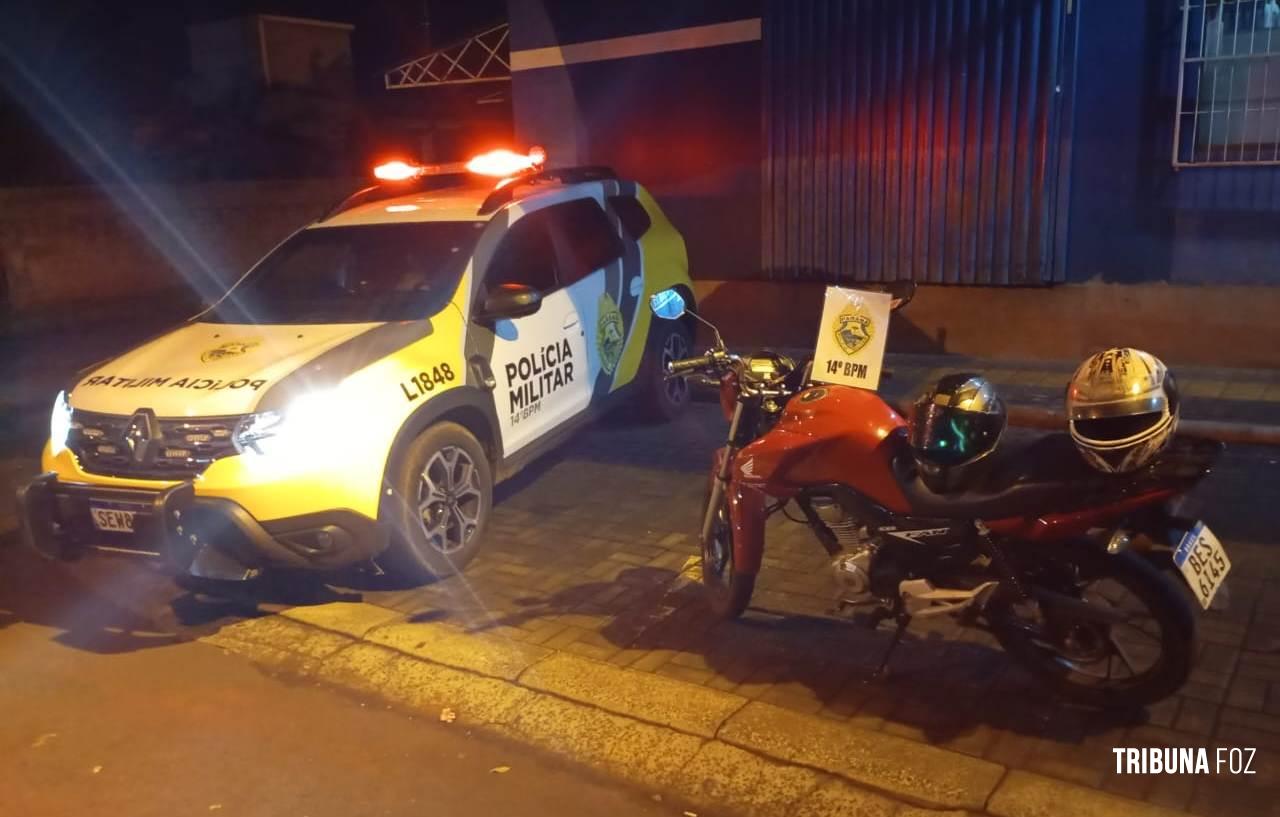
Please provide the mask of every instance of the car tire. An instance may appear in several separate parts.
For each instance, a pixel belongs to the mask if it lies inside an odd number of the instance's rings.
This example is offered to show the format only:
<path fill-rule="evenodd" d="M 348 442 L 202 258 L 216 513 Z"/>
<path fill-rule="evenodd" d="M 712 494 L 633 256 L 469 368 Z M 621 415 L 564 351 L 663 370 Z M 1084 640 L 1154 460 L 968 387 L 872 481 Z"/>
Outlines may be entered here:
<path fill-rule="evenodd" d="M 395 500 L 390 505 L 391 536 L 387 549 L 378 561 L 382 568 L 401 580 L 419 583 L 460 573 L 479 551 L 492 506 L 493 488 L 492 468 L 482 445 L 466 428 L 455 423 L 441 422 L 426 429 L 408 445 L 387 479 Z"/>
<path fill-rule="evenodd" d="M 654 320 L 650 328 L 649 346 L 640 374 L 644 395 L 643 409 L 645 417 L 656 422 L 671 422 L 685 411 L 691 401 L 691 386 L 686 378 L 666 379 L 665 374 L 667 364 L 672 360 L 693 355 L 692 335 L 684 321 Z"/>

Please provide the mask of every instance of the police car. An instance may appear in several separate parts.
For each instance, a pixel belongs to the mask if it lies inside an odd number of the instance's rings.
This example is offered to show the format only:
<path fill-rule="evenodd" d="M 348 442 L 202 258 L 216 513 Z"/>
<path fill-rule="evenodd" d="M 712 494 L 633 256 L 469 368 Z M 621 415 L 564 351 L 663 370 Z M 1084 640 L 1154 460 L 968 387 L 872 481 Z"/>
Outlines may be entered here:
<path fill-rule="evenodd" d="M 545 154 L 536 148 L 525 155 L 496 150 L 461 165 L 422 166 L 396 160 L 376 167 L 377 182 L 278 245 L 210 308 L 173 330 L 82 373 L 55 401 L 41 475 L 20 490 L 24 539 L 48 556 L 70 558 L 92 547 L 163 554 L 189 575 L 242 580 L 267 567 L 332 568 L 369 561 L 414 580 L 457 572 L 476 555 L 490 515 L 494 486 L 594 416 L 622 402 L 639 404 L 658 419 L 674 417 L 690 400 L 687 384 L 663 379 L 666 362 L 689 354 L 691 325 L 651 320 L 647 297 L 670 287 L 692 299 L 684 242 L 645 189 L 600 167 L 546 169 Z"/>

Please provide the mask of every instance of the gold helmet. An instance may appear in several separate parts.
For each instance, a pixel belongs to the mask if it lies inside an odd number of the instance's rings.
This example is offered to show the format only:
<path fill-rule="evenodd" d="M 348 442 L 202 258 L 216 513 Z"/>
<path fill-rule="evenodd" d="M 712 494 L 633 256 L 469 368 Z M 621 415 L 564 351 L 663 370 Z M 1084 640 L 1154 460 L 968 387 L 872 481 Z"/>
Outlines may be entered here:
<path fill-rule="evenodd" d="M 1172 438 L 1178 419 L 1178 393 L 1172 375 L 1158 358 L 1146 352 L 1131 348 L 1111 348 L 1093 355 L 1084 361 L 1072 377 L 1065 397 L 1070 433 L 1079 451 L 1092 466 L 1104 472 L 1121 473 L 1136 470 L 1151 461 Z"/>

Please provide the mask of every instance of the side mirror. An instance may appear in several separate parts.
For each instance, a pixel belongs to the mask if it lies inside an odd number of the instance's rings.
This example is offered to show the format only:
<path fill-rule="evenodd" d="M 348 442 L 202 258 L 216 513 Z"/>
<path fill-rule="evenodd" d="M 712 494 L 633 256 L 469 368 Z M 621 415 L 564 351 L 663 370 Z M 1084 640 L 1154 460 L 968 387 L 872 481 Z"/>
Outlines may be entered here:
<path fill-rule="evenodd" d="M 673 289 L 667 289 L 650 296 L 650 307 L 655 316 L 662 319 L 671 320 L 679 319 L 686 313 L 686 304 L 679 292 Z"/>
<path fill-rule="evenodd" d="M 541 304 L 541 295 L 537 290 L 526 285 L 509 283 L 500 285 L 488 291 L 478 318 L 488 321 L 523 317 L 537 312 Z"/>
<path fill-rule="evenodd" d="M 907 305 L 915 296 L 917 288 L 915 281 L 905 280 L 896 280 L 889 283 L 886 287 L 886 291 L 891 297 L 890 311 L 896 311 Z"/>

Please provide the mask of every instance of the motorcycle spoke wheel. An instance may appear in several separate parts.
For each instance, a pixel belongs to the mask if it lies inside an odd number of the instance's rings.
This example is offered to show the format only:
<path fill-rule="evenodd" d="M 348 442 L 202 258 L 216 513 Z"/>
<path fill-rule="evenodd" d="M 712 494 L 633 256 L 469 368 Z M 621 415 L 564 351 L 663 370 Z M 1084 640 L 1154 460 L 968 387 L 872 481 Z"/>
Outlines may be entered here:
<path fill-rule="evenodd" d="M 715 616 L 722 619 L 732 619 L 740 616 L 747 607 L 754 590 L 755 574 L 742 574 L 736 569 L 732 526 L 729 520 L 727 503 L 723 503 L 715 515 L 708 540 L 701 544 L 702 563 L 701 568 L 702 581 L 710 608 Z"/>
<path fill-rule="evenodd" d="M 733 550 L 731 530 L 727 518 L 727 508 L 718 509 L 707 541 L 702 544 L 702 574 L 704 583 L 713 588 L 728 586 L 733 574 Z"/>
<path fill-rule="evenodd" d="M 1094 582 L 1082 582 L 1075 595 L 1095 606 L 1108 608 L 1127 617 L 1123 623 L 1107 624 L 1091 621 L 1060 621 L 1057 626 L 1047 625 L 1045 611 L 1035 602 L 1028 603 L 1039 620 L 1038 624 L 1023 623 L 1022 627 L 1041 649 L 1046 650 L 1056 662 L 1072 673 L 1104 683 L 1125 678 L 1136 678 L 1149 671 L 1159 662 L 1162 642 L 1159 623 L 1138 597 L 1109 578 L 1101 581 L 1110 592 L 1103 592 Z"/>
<path fill-rule="evenodd" d="M 1028 600 L 999 602 L 991 612 L 994 631 L 1010 654 L 1066 696 L 1101 706 L 1133 706 L 1153 702 L 1179 688 L 1189 674 L 1194 622 L 1186 602 L 1159 572 L 1132 553 L 1096 560 L 1081 553 L 1090 570 L 1073 563 L 1066 575 L 1060 570 L 1032 578 L 1043 586 L 1121 615 L 1122 621 L 1102 622 L 1073 615 L 1069 610 Z"/>

